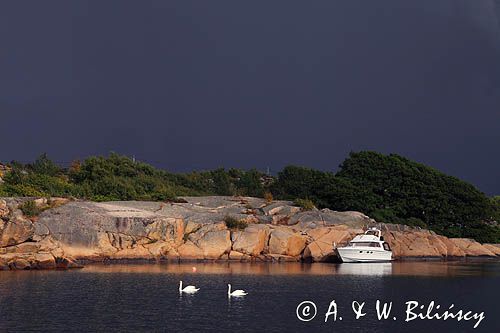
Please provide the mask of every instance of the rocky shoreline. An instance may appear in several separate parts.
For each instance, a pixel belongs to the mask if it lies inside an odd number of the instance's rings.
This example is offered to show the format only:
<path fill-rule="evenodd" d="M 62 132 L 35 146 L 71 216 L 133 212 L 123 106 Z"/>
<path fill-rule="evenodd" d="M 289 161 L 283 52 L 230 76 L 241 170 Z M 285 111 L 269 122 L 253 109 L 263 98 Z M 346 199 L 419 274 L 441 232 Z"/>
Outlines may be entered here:
<path fill-rule="evenodd" d="M 378 226 L 382 228 L 385 239 L 389 242 L 397 259 L 425 260 L 450 260 L 476 258 L 500 258 L 500 244 L 481 244 L 471 239 L 449 238 L 438 235 L 431 231 L 400 225 L 380 224 L 360 212 L 337 212 L 326 209 L 305 211 L 287 201 L 277 201 L 267 202 L 263 199 L 247 197 L 212 197 L 183 197 L 183 202 L 175 203 L 126 201 L 101 203 L 54 198 L 0 198 L 0 270 L 27 269 L 49 269 L 81 267 L 81 263 L 144 260 L 150 261 L 169 260 L 302 261 L 313 262 L 337 261 L 332 245 L 344 243 L 368 226 Z M 37 216 L 29 218 L 24 215 L 20 208 L 26 201 L 33 201 L 43 212 Z M 228 217 L 241 223 L 237 227 L 228 228 L 226 221 Z"/>

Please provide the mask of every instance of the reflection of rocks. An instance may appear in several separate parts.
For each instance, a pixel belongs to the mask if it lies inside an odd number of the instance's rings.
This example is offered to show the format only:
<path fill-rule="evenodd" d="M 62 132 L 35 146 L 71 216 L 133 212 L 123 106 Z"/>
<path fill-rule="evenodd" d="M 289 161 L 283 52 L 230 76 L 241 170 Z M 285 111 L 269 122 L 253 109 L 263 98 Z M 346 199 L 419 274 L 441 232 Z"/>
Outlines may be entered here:
<path fill-rule="evenodd" d="M 379 225 L 367 216 L 358 212 L 336 212 L 328 209 L 304 211 L 286 201 L 276 201 L 270 204 L 263 199 L 240 197 L 188 197 L 184 203 L 134 202 L 112 202 L 100 203 L 47 199 L 36 200 L 36 204 L 42 207 L 52 206 L 32 221 L 24 217 L 18 207 L 27 198 L 10 198 L 0 199 L 0 269 L 70 268 L 78 266 L 72 258 L 99 261 L 111 259 L 223 260 L 314 261 L 330 261 L 336 256 L 332 246 L 344 244 L 367 226 Z M 500 245 L 482 244 L 466 239 L 450 239 L 427 230 L 415 229 L 407 226 L 382 224 L 384 237 L 391 244 L 395 258 L 413 257 L 417 258 L 432 257 L 440 258 L 474 256 L 500 256 Z M 223 221 L 226 215 L 249 223 L 244 230 L 229 230 Z"/>

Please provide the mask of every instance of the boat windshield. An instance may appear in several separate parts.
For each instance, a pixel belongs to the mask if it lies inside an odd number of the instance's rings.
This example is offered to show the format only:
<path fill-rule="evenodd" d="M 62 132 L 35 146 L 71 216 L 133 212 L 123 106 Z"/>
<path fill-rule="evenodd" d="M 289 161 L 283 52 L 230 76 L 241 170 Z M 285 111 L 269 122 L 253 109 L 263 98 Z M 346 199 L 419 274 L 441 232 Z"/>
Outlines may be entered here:
<path fill-rule="evenodd" d="M 378 231 L 373 230 L 369 230 L 364 233 L 367 235 L 371 235 L 379 237 L 378 236 Z"/>
<path fill-rule="evenodd" d="M 379 242 L 350 242 L 348 246 L 353 247 L 381 247 Z"/>

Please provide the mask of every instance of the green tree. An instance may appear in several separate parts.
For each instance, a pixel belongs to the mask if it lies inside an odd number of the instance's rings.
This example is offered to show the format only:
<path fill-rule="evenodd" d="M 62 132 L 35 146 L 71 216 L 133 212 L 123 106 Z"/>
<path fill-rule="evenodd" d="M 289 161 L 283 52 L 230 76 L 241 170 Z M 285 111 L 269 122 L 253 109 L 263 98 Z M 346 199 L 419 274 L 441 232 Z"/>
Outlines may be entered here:
<path fill-rule="evenodd" d="M 223 195 L 228 196 L 234 194 L 235 190 L 234 186 L 228 173 L 222 167 L 211 172 L 211 175 L 213 183 L 213 192 L 218 195 Z"/>
<path fill-rule="evenodd" d="M 314 201 L 317 205 L 322 206 L 328 205 L 325 201 L 325 195 L 328 194 L 325 188 L 334 181 L 335 178 L 333 173 L 319 171 L 308 168 L 296 166 L 288 166 L 278 173 L 278 177 L 271 188 L 274 195 L 283 199 L 293 200 L 297 198 L 308 198 Z"/>
<path fill-rule="evenodd" d="M 394 154 L 386 156 L 375 152 L 350 153 L 349 158 L 344 161 L 336 177 L 348 180 L 351 184 L 373 194 L 375 206 L 369 204 L 363 211 L 369 215 L 373 215 L 383 221 L 409 224 L 418 221 L 436 231 L 449 236 L 476 237 L 481 240 L 485 240 L 484 234 L 491 232 L 488 223 L 494 214 L 493 206 L 488 197 L 471 185 L 456 178 L 444 174 L 432 168 Z"/>
<path fill-rule="evenodd" d="M 263 197 L 265 190 L 264 186 L 263 186 L 261 181 L 262 173 L 255 169 L 251 169 L 243 173 L 237 184 L 238 190 L 244 195 L 258 197 Z"/>
<path fill-rule="evenodd" d="M 61 173 L 62 170 L 51 160 L 48 157 L 46 153 L 44 153 L 38 157 L 32 165 L 33 172 L 50 176 L 55 176 Z"/>
<path fill-rule="evenodd" d="M 493 207 L 493 214 L 492 219 L 493 219 L 498 222 L 500 222 L 500 196 L 495 196 L 490 199 Z"/>

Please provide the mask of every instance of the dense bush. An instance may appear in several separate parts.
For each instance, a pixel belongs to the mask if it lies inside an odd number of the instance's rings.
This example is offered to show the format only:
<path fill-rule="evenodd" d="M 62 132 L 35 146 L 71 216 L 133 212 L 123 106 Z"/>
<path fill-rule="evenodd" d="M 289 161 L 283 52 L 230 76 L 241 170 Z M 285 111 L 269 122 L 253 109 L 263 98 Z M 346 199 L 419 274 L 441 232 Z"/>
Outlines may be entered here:
<path fill-rule="evenodd" d="M 222 195 L 233 195 L 237 194 L 253 196 L 263 196 L 265 189 L 261 182 L 261 178 L 263 174 L 254 169 L 247 171 L 232 169 L 226 170 L 222 168 L 211 171 L 176 174 L 165 172 L 145 163 L 134 161 L 128 157 L 112 154 L 107 157 L 91 157 L 83 161 L 74 161 L 68 169 L 59 168 L 44 153 L 32 164 L 23 165 L 15 162 L 11 163 L 12 171 L 4 176 L 5 183 L 0 186 L 0 194 L 6 196 L 56 196 L 85 198 L 97 201 L 124 200 L 138 200 L 175 201 L 177 196 Z"/>
<path fill-rule="evenodd" d="M 367 207 L 375 209 L 377 206 L 377 200 L 366 190 L 361 186 L 355 186 L 348 180 L 337 177 L 332 173 L 315 170 L 308 168 L 293 166 L 288 166 L 278 173 L 278 178 L 272 186 L 272 190 L 275 196 L 284 199 L 293 200 L 297 198 L 307 198 L 313 201 L 315 205 L 321 208 L 333 208 L 340 211 L 347 210 L 352 210 L 365 211 Z"/>
<path fill-rule="evenodd" d="M 156 168 L 144 163 L 134 161 L 129 158 L 115 154 L 111 154 L 108 158 L 102 157 L 92 157 L 87 159 L 74 168 L 69 173 L 70 179 L 82 190 L 83 196 L 97 200 L 156 200 L 160 201 L 173 199 L 179 195 L 201 195 L 203 192 L 184 186 L 176 177 Z"/>
<path fill-rule="evenodd" d="M 493 219 L 499 222 L 500 222 L 500 196 L 495 196 L 491 198 L 491 205 L 492 203 L 494 213 L 493 214 Z"/>
<path fill-rule="evenodd" d="M 42 211 L 36 204 L 35 202 L 31 200 L 32 201 L 27 201 L 20 205 L 19 208 L 23 213 L 25 216 L 30 217 L 34 217 L 39 215 Z"/>
<path fill-rule="evenodd" d="M 429 228 L 441 234 L 453 237 L 471 237 L 483 242 L 500 242 L 499 228 L 494 221 L 500 218 L 499 199 L 490 199 L 471 185 L 454 177 L 448 176 L 434 169 L 407 159 L 397 155 L 386 156 L 375 152 L 351 153 L 340 167 L 340 171 L 336 174 L 298 167 L 287 167 L 280 172 L 273 188 L 275 195 L 288 199 L 309 197 L 320 208 L 326 207 L 336 210 L 358 210 L 381 222 L 398 223 Z"/>
<path fill-rule="evenodd" d="M 485 223 L 493 218 L 494 212 L 490 199 L 471 185 L 456 178 L 444 174 L 434 169 L 407 159 L 397 155 L 386 156 L 372 152 L 353 153 L 342 165 L 336 176 L 348 180 L 355 186 L 362 187 L 369 191 L 377 204 L 375 211 L 367 211 L 368 215 L 381 210 L 385 210 L 387 222 L 400 222 L 411 218 L 418 219 L 435 231 L 449 235 L 470 237 L 479 233 L 479 229 L 488 227 Z"/>
<path fill-rule="evenodd" d="M 301 199 L 299 198 L 294 200 L 294 205 L 300 207 L 303 211 L 307 211 L 311 210 L 315 208 L 314 202 L 308 199 Z"/>
<path fill-rule="evenodd" d="M 242 173 L 237 183 L 238 194 L 248 196 L 259 197 L 263 197 L 265 190 L 261 179 L 263 174 L 255 169 L 250 170 Z"/>
<path fill-rule="evenodd" d="M 49 159 L 46 153 L 43 153 L 31 166 L 31 167 L 34 173 L 39 174 L 51 176 L 56 176 L 61 173 L 61 169 L 52 161 Z"/>
<path fill-rule="evenodd" d="M 283 199 L 293 200 L 297 198 L 309 198 L 321 205 L 326 203 L 323 202 L 325 193 L 325 187 L 332 182 L 334 182 L 335 177 L 333 173 L 317 171 L 309 168 L 293 166 L 288 166 L 278 173 L 278 181 L 272 185 L 272 190 L 274 195 Z"/>
<path fill-rule="evenodd" d="M 226 216 L 224 219 L 225 224 L 227 228 L 232 229 L 239 229 L 241 230 L 245 229 L 248 225 L 246 222 L 242 221 L 230 216 Z"/>

